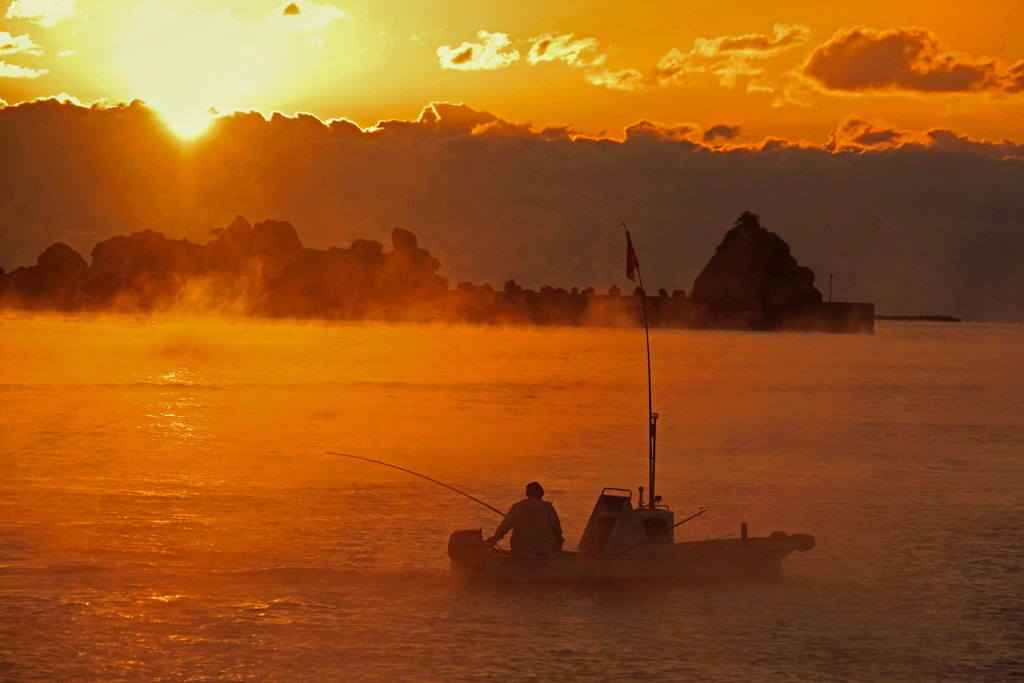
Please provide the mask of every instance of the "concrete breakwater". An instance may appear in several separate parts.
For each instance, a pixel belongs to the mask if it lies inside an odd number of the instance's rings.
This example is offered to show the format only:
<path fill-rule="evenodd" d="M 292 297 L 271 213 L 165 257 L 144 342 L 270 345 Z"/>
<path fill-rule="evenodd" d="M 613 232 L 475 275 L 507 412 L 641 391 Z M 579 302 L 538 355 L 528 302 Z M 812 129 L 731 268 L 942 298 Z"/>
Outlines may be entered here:
<path fill-rule="evenodd" d="M 480 288 L 463 288 L 449 293 L 424 312 L 443 320 L 479 323 L 625 327 L 643 325 L 643 302 L 640 295 L 607 295 L 559 290 L 539 292 L 524 290 L 516 292 L 498 292 Z M 646 296 L 648 321 L 651 327 L 659 328 L 782 331 L 813 331 L 851 333 L 874 333 L 875 308 L 874 303 L 822 302 L 793 306 L 782 306 L 768 311 L 739 306 L 731 308 L 710 305 L 679 294 L 672 296 Z"/>

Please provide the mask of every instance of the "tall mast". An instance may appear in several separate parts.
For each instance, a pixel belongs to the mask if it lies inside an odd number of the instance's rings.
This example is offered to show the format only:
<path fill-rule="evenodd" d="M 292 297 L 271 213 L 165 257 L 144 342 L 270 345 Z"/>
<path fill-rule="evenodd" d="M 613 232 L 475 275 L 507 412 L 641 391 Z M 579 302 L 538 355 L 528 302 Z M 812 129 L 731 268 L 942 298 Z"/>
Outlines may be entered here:
<path fill-rule="evenodd" d="M 656 507 L 655 485 L 656 463 L 656 429 L 658 414 L 653 411 L 651 361 L 648 319 L 646 301 L 646 292 L 644 288 L 638 260 L 632 245 L 628 229 L 623 222 L 622 224 L 626 232 L 627 244 L 627 277 L 632 280 L 632 273 L 635 269 L 639 282 L 641 296 L 647 355 L 649 426 L 649 495 L 648 506 L 652 508 Z"/>

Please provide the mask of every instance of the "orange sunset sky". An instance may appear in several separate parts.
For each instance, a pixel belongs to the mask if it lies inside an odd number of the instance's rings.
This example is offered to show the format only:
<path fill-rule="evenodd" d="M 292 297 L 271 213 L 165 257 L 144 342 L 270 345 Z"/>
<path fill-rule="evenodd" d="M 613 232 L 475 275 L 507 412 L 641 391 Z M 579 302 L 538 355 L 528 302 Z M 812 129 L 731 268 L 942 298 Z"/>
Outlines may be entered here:
<path fill-rule="evenodd" d="M 821 142 L 843 117 L 881 118 L 918 131 L 941 126 L 982 138 L 1024 139 L 1024 2 L 913 2 L 865 0 L 855 3 L 759 2 L 696 2 L 600 3 L 579 1 L 498 3 L 365 1 L 307 2 L 176 0 L 113 2 L 91 0 L 9 0 L 0 27 L 0 96 L 9 104 L 65 93 L 83 103 L 143 100 L 160 111 L 176 132 L 195 134 L 211 111 L 310 112 L 323 119 L 346 117 L 365 127 L 384 119 L 413 117 L 431 101 L 463 102 L 513 121 L 620 137 L 625 127 L 643 118 L 668 123 L 738 126 L 740 140 L 774 136 Z"/>
<path fill-rule="evenodd" d="M 1024 132 L 1024 2 L 861 1 L 856 3 L 760 2 L 478 2 L 125 0 L 8 0 L 0 3 L 0 132 L 7 187 L 0 195 L 0 268 L 30 265 L 41 249 L 60 239 L 86 255 L 98 240 L 146 227 L 198 241 L 236 216 L 292 220 L 307 246 L 342 245 L 358 236 L 380 239 L 396 226 L 408 227 L 443 262 L 447 278 L 606 287 L 617 274 L 622 221 L 632 223 L 653 287 L 687 288 L 740 211 L 756 211 L 822 279 L 834 272 L 842 296 L 878 302 L 880 313 L 935 312 L 992 318 L 1024 319 L 1024 231 L 1020 220 Z"/>

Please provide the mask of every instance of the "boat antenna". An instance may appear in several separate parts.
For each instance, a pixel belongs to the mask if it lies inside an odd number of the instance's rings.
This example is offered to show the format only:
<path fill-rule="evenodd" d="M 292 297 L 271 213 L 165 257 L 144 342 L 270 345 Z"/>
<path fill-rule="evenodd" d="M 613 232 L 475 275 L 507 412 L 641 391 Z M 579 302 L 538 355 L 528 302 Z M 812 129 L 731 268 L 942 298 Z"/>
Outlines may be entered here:
<path fill-rule="evenodd" d="M 633 281 L 634 273 L 639 280 L 640 295 L 642 303 L 643 319 L 645 330 L 647 357 L 648 391 L 649 423 L 649 498 L 648 507 L 655 508 L 658 501 L 655 495 L 656 449 L 656 437 L 658 413 L 653 412 L 651 372 L 651 361 L 648 319 L 646 301 L 646 292 L 644 288 L 638 260 L 631 241 L 629 230 L 624 222 L 622 224 L 626 234 L 627 246 L 627 278 Z"/>
<path fill-rule="evenodd" d="M 355 455 L 336 452 L 327 452 L 327 454 L 342 457 L 360 460 L 388 467 L 411 474 L 444 487 L 476 502 L 499 515 L 504 517 L 506 513 L 454 487 L 427 476 L 399 466 L 381 461 Z"/>

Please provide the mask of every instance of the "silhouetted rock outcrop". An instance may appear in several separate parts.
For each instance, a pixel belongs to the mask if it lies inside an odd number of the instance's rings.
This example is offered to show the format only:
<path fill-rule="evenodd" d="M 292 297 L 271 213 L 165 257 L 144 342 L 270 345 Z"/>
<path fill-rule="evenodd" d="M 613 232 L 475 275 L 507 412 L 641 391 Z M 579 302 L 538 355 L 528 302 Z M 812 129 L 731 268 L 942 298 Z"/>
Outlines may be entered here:
<path fill-rule="evenodd" d="M 413 233 L 397 228 L 392 232 L 393 251 L 385 253 L 380 242 L 358 239 L 347 249 L 333 247 L 325 251 L 304 248 L 294 227 L 288 222 L 270 220 L 253 225 L 239 215 L 228 226 L 212 230 L 213 239 L 205 245 L 167 238 L 161 233 L 145 230 L 104 240 L 94 247 L 90 266 L 80 254 L 59 242 L 40 255 L 38 265 L 0 276 L 0 304 L 15 308 L 75 310 L 157 311 L 182 306 L 222 309 L 259 315 L 345 318 L 398 316 L 415 304 L 437 298 L 447 291 L 446 280 L 435 273 L 442 264 L 418 245 Z"/>
<path fill-rule="evenodd" d="M 399 228 L 394 228 L 391 235 L 393 249 L 383 274 L 386 282 L 402 282 L 405 286 L 400 292 L 399 299 L 408 299 L 410 295 L 417 296 L 431 293 L 436 294 L 446 290 L 446 280 L 435 272 L 441 268 L 440 261 L 418 245 L 416 236 L 412 232 Z"/>
<path fill-rule="evenodd" d="M 776 234 L 762 227 L 756 214 L 744 212 L 724 237 L 716 252 L 695 281 L 692 290 L 692 299 L 702 305 L 711 319 L 723 322 L 733 322 L 739 326 L 757 328 L 769 326 L 788 310 L 822 304 L 822 295 L 814 286 L 815 275 L 811 269 L 799 265 L 791 254 L 788 244 Z"/>
<path fill-rule="evenodd" d="M 8 301 L 21 308 L 36 309 L 73 307 L 79 294 L 79 288 L 88 270 L 87 262 L 78 252 L 62 242 L 57 242 L 46 249 L 38 258 L 35 266 L 18 268 L 6 275 L 0 273 L 0 298 Z"/>
<path fill-rule="evenodd" d="M 46 249 L 37 259 L 37 267 L 44 276 L 52 279 L 75 278 L 84 275 L 89 267 L 82 255 L 67 245 L 61 242 L 57 242 Z"/>
<path fill-rule="evenodd" d="M 125 236 L 114 237 L 97 244 L 92 250 L 92 263 L 83 284 L 83 298 L 81 304 L 90 308 L 109 308 L 151 310 L 167 307 L 175 301 L 179 289 L 200 270 L 202 248 L 187 240 L 170 240 L 160 233 L 148 229 Z"/>
<path fill-rule="evenodd" d="M 181 310 L 217 310 L 263 316 L 347 319 L 438 319 L 482 323 L 611 326 L 643 325 L 645 313 L 651 327 L 873 331 L 873 304 L 822 303 L 811 271 L 797 264 L 784 240 L 761 227 L 755 214 L 743 213 L 694 284 L 692 299 L 680 291 L 658 290 L 658 296 L 648 296 L 637 286 L 629 297 L 613 284 L 605 296 L 589 286 L 582 289 L 542 286 L 539 291 L 525 289 L 510 278 L 499 292 L 490 285 L 461 282 L 449 291 L 438 259 L 419 246 L 414 233 L 396 227 L 391 234 L 392 250 L 386 253 L 381 242 L 356 238 L 348 248 L 313 249 L 304 247 L 294 227 L 286 221 L 265 221 L 254 225 L 239 215 L 227 227 L 211 230 L 213 237 L 206 245 L 171 239 L 147 229 L 106 240 L 93 248 L 91 265 L 69 246 L 57 242 L 40 255 L 36 265 L 0 275 L 0 306 L 28 309 L 140 311 Z"/>

